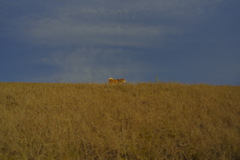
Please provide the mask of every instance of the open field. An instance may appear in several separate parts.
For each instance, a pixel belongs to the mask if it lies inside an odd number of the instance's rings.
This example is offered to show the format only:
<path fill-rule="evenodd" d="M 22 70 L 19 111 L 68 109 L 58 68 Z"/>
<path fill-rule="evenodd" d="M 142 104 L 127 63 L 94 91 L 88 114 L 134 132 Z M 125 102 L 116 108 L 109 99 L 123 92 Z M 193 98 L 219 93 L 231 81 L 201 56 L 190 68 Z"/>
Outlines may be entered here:
<path fill-rule="evenodd" d="M 110 86 L 105 84 L 71 84 L 57 83 L 53 84 L 41 83 L 0 83 L 0 160 L 55 160 L 149 160 L 240 160 L 240 86 L 213 86 L 200 84 L 198 85 L 190 85 L 171 83 L 142 83 L 136 84 L 114 85 Z"/>

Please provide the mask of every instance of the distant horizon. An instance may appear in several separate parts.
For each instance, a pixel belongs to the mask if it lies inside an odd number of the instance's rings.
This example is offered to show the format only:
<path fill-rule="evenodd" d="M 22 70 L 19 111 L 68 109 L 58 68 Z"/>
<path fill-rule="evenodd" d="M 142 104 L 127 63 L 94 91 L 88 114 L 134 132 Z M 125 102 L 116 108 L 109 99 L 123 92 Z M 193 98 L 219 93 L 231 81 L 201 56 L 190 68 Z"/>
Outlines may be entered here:
<path fill-rule="evenodd" d="M 199 85 L 216 86 L 227 86 L 240 87 L 240 85 L 218 84 L 201 83 L 188 83 L 173 81 L 166 82 L 164 81 L 157 81 L 159 82 L 150 81 L 146 82 L 148 81 L 131 82 L 128 82 L 127 80 L 126 84 L 117 84 L 120 85 L 124 85 L 122 86 L 129 84 L 136 84 L 149 83 L 156 84 L 161 83 L 166 84 L 164 83 L 169 84 L 174 84 L 191 85 Z M 107 80 L 106 82 L 56 82 L 58 81 L 54 82 L 29 82 L 31 81 L 27 82 L 17 82 L 13 81 L 9 82 L 0 81 L 0 83 L 20 83 L 39 84 L 43 83 L 44 84 L 84 84 L 82 85 L 86 84 L 90 84 L 89 85 L 93 84 L 97 84 L 102 85 L 107 84 L 108 86 L 108 84 Z"/>

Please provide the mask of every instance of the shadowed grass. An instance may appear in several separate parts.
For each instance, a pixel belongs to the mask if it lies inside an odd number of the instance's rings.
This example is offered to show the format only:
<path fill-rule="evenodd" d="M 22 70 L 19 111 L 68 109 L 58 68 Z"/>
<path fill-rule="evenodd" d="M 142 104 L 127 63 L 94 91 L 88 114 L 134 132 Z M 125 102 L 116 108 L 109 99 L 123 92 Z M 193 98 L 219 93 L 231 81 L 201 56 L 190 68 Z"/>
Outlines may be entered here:
<path fill-rule="evenodd" d="M 204 159 L 215 160 L 225 160 L 231 159 L 236 160 L 240 159 L 240 86 L 232 86 L 188 85 L 172 83 L 146 83 L 119 85 L 110 86 L 105 84 L 74 84 L 20 83 L 0 83 L 0 159 L 36 159 L 40 160 L 53 159 L 72 159 L 101 160 L 105 159 L 110 160 L 159 160 L 163 159 L 190 160 L 200 160 Z"/>

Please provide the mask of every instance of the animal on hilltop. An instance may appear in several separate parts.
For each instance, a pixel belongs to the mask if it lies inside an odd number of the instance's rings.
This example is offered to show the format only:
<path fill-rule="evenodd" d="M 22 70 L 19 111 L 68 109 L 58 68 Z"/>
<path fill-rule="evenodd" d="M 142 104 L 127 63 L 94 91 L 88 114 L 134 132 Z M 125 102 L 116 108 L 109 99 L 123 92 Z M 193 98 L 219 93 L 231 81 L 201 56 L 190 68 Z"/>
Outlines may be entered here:
<path fill-rule="evenodd" d="M 127 81 L 124 79 L 114 79 L 110 77 L 108 80 L 108 84 L 118 84 L 125 83 Z"/>

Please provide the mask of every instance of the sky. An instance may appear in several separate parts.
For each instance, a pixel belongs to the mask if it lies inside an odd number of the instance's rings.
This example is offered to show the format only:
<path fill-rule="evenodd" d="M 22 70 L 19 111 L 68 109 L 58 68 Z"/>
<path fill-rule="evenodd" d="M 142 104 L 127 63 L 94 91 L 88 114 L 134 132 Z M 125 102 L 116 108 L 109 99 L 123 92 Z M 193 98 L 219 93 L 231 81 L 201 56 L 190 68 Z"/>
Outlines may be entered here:
<path fill-rule="evenodd" d="M 125 78 L 129 83 L 148 82 L 172 82 L 192 84 L 203 83 L 215 85 L 240 85 L 240 19 L 239 0 L 86 0 L 0 0 L 0 82 L 54 82 L 81 83 L 106 83 L 109 77 L 118 78 Z"/>

